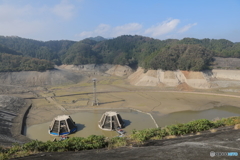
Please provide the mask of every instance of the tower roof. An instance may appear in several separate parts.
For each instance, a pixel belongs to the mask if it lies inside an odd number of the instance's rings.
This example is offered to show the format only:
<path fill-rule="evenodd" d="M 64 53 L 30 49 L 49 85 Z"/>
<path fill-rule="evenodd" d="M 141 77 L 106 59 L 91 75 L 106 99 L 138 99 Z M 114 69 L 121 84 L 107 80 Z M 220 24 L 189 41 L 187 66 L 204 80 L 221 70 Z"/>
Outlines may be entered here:
<path fill-rule="evenodd" d="M 71 116 L 67 115 L 60 115 L 58 116 L 53 119 L 61 121 L 59 120 L 65 120 L 69 118 Z"/>
<path fill-rule="evenodd" d="M 77 131 L 77 126 L 76 126 L 74 121 L 73 121 L 69 115 L 60 115 L 56 117 L 55 117 L 49 127 L 49 134 L 58 136 L 61 135 L 66 135 Z"/>
<path fill-rule="evenodd" d="M 112 111 L 105 112 L 105 115 L 108 116 L 113 116 L 119 114 L 117 112 L 113 111 Z"/>
<path fill-rule="evenodd" d="M 122 128 L 124 127 L 124 123 L 121 117 L 117 112 L 113 111 L 107 111 L 109 112 L 105 112 L 102 116 L 100 120 L 98 125 L 100 129 L 107 130 L 109 131 L 114 130 L 118 128 Z"/>

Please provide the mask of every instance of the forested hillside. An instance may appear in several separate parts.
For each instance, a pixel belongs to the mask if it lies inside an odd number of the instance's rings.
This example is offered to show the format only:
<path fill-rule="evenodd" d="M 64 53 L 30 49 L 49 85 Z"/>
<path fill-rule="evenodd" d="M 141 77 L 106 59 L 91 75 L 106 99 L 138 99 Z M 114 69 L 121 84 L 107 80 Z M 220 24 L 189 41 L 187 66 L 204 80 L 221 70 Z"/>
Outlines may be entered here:
<path fill-rule="evenodd" d="M 4 53 L 0 53 L 0 72 L 4 72 L 21 71 L 44 71 L 49 70 L 54 68 L 54 66 L 52 62 L 42 59 L 38 59 L 29 57 L 25 57 L 21 56 L 8 54 Z"/>
<path fill-rule="evenodd" d="M 29 57 L 31 57 L 39 59 L 43 59 L 54 62 L 55 64 L 60 65 L 62 60 L 61 61 L 61 56 L 65 54 L 70 47 L 77 42 L 65 40 L 55 41 L 48 41 L 46 42 L 29 39 L 28 39 L 17 37 L 7 36 L 9 37 L 0 36 L 0 45 L 2 45 L 9 48 L 10 49 L 20 53 L 24 56 Z M 12 53 L 2 51 L 0 47 L 0 52 L 3 53 L 7 53 L 11 54 Z"/>
<path fill-rule="evenodd" d="M 205 39 L 185 38 L 181 40 L 173 39 L 161 40 L 140 36 L 125 35 L 112 39 L 105 39 L 102 37 L 89 38 L 78 42 L 65 40 L 55 41 L 46 41 L 46 42 L 16 37 L 8 37 L 0 36 L 0 51 L 1 55 L 10 54 L 15 60 L 14 56 L 18 55 L 18 58 L 29 57 L 29 61 L 33 57 L 35 61 L 39 61 L 36 66 L 40 65 L 40 70 L 46 70 L 52 68 L 50 61 L 57 65 L 66 64 L 74 64 L 76 65 L 94 63 L 105 63 L 126 65 L 133 66 L 140 66 L 146 69 L 153 69 L 174 70 L 178 69 L 185 70 L 192 70 L 196 71 L 208 69 L 214 57 L 229 57 L 240 58 L 240 43 L 234 43 L 228 40 L 222 39 L 218 40 L 212 39 Z M 13 66 L 18 66 L 11 63 L 7 63 L 10 69 L 0 69 L 2 71 L 11 71 L 24 70 L 39 70 L 35 67 L 24 68 L 20 63 L 18 69 L 14 69 Z M 3 58 L 2 63 L 6 61 Z"/>

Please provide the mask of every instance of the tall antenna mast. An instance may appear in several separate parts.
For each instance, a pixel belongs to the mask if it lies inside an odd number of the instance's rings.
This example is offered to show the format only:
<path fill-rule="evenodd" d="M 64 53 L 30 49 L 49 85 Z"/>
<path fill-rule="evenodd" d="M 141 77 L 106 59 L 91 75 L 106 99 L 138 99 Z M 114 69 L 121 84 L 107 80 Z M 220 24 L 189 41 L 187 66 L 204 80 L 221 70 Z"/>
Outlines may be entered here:
<path fill-rule="evenodd" d="M 94 78 L 92 79 L 93 83 L 93 97 L 92 106 L 97 105 L 98 107 L 98 101 L 96 95 L 96 80 L 98 79 Z"/>

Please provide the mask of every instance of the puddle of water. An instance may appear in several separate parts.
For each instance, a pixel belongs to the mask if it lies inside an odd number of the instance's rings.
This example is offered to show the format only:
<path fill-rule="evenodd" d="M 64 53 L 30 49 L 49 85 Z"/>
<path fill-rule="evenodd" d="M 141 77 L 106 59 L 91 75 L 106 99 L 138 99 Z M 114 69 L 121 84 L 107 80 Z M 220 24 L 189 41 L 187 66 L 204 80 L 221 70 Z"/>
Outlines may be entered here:
<path fill-rule="evenodd" d="M 175 124 L 180 123 L 186 123 L 195 120 L 200 119 L 204 119 L 213 120 L 217 118 L 225 118 L 233 116 L 240 116 L 240 108 L 231 106 L 223 106 L 219 107 L 216 107 L 208 110 L 198 111 L 185 111 L 177 112 L 162 116 L 158 116 L 154 114 L 153 115 L 154 118 L 159 126 L 159 127 L 163 127 L 167 125 Z"/>
<path fill-rule="evenodd" d="M 71 134 L 70 133 L 69 137 L 87 137 L 90 135 L 103 135 L 107 137 L 113 137 L 118 135 L 118 133 L 114 131 L 105 131 L 101 130 L 98 126 L 98 122 L 105 111 L 103 110 L 96 110 L 92 111 L 82 111 L 78 113 L 74 114 L 71 115 L 72 119 L 76 122 L 78 129 L 77 133 Z M 117 111 L 121 116 L 126 126 L 124 129 L 126 132 L 131 134 L 132 129 L 140 130 L 148 128 L 154 128 L 156 127 L 153 121 L 149 115 L 135 111 L 131 110 L 120 110 L 118 111 Z M 42 141 L 53 140 L 54 137 L 48 134 L 48 128 L 51 122 L 47 122 L 42 124 L 30 126 L 31 127 L 27 127 L 26 136 L 30 138 L 31 139 L 37 139 Z"/>

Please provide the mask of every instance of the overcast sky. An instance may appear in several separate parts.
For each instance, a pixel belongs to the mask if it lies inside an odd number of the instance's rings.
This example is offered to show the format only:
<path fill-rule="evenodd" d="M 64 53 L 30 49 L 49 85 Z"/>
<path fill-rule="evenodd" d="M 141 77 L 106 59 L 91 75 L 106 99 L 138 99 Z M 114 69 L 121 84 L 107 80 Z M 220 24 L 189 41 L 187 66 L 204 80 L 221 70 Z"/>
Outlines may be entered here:
<path fill-rule="evenodd" d="M 205 38 L 216 39 L 227 39 L 234 42 L 240 42 L 240 0 L 0 0 L 0 35 L 7 36 L 18 36 L 32 39 L 45 41 L 52 40 L 60 40 L 65 39 L 78 41 L 88 37 L 102 36 L 106 38 L 113 38 L 122 35 L 141 35 L 163 40 L 171 38 L 177 39 L 181 39 L 185 37 L 191 37 L 201 39 Z"/>

